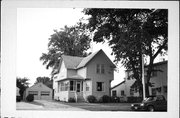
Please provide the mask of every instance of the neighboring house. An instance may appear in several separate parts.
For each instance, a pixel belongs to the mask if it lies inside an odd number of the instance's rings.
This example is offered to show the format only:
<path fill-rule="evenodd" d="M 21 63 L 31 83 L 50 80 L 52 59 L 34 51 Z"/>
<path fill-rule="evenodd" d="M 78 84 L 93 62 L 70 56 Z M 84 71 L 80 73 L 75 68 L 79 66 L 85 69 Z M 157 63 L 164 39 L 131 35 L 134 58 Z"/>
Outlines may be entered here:
<path fill-rule="evenodd" d="M 151 83 L 154 83 L 153 87 L 150 87 L 149 91 L 150 93 L 150 95 L 164 95 L 167 101 L 167 80 L 168 76 L 167 69 L 167 61 L 162 61 L 164 62 L 161 62 L 154 64 L 154 69 L 159 70 L 154 72 L 153 71 L 152 76 L 150 80 Z"/>
<path fill-rule="evenodd" d="M 151 77 L 150 82 L 153 83 L 153 87 L 149 87 L 149 91 L 150 95 L 164 95 L 167 100 L 167 61 L 162 61 L 164 62 L 159 62 L 154 64 L 154 69 L 158 71 L 156 71 L 152 72 L 152 73 Z M 139 91 L 130 87 L 134 84 L 135 80 L 135 79 L 130 76 L 134 73 L 131 72 L 133 71 L 127 70 L 125 72 L 125 77 L 123 83 L 119 84 L 113 87 L 112 87 L 111 91 L 113 96 L 113 91 L 118 91 L 116 92 L 124 91 L 124 99 L 128 100 L 127 99 L 127 97 L 135 96 L 138 97 L 139 95 Z M 146 80 L 146 72 L 147 68 L 145 66 L 145 82 Z M 119 97 L 123 97 L 122 95 L 118 94 L 116 95 Z"/>
<path fill-rule="evenodd" d="M 104 95 L 110 95 L 110 90 L 111 82 L 114 78 L 114 70 L 115 66 L 112 62 L 107 56 L 104 52 L 103 50 L 96 51 L 98 52 L 93 53 L 86 57 L 82 57 L 72 56 L 62 55 L 62 59 L 61 60 L 59 69 L 57 74 L 55 76 L 54 74 L 53 83 L 54 95 L 54 99 L 64 101 L 68 101 L 69 98 L 75 98 L 75 100 L 79 101 L 83 100 L 82 101 L 86 100 L 87 96 L 92 95 L 96 97 L 98 99 Z"/>
<path fill-rule="evenodd" d="M 35 84 L 32 86 L 26 89 L 25 92 L 24 97 L 26 98 L 29 94 L 33 94 L 34 96 L 34 100 L 51 100 L 52 98 L 52 89 L 48 87 L 42 83 L 39 83 Z"/>
<path fill-rule="evenodd" d="M 125 96 L 126 96 L 125 91 L 125 84 L 126 86 L 125 81 L 122 81 L 122 82 L 118 84 L 111 88 L 111 96 L 116 97 L 120 97 L 121 102 L 122 101 L 126 101 Z"/>

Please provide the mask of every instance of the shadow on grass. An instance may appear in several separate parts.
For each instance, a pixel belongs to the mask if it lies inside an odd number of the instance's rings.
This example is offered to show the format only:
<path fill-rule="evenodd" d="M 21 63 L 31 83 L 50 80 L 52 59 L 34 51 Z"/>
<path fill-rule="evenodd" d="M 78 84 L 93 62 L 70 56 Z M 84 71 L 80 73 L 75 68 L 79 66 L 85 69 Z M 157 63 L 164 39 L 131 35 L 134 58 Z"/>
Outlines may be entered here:
<path fill-rule="evenodd" d="M 68 105 L 70 106 L 79 108 L 91 111 L 130 111 L 130 104 L 124 103 L 126 104 L 122 103 L 118 103 L 120 104 L 114 103 L 83 103 L 85 102 L 81 103 L 70 103 L 66 102 L 54 101 L 61 104 Z"/>
<path fill-rule="evenodd" d="M 35 105 L 44 106 L 44 104 L 34 101 L 30 102 L 24 101 L 23 102 Z"/>

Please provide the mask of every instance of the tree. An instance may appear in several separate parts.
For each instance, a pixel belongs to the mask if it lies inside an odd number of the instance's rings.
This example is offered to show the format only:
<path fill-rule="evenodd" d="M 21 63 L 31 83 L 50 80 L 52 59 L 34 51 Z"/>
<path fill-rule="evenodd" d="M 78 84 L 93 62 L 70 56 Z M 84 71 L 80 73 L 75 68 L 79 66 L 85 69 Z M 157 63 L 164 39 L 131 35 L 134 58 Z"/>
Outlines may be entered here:
<path fill-rule="evenodd" d="M 19 92 L 19 93 L 21 97 L 22 100 L 23 98 L 23 94 L 27 87 L 28 89 L 29 86 L 29 81 L 28 83 L 29 79 L 25 77 L 24 78 L 16 77 L 16 86 L 20 89 Z"/>
<path fill-rule="evenodd" d="M 90 39 L 87 31 L 86 30 L 86 24 L 80 21 L 75 25 L 70 27 L 66 26 L 65 27 L 60 29 L 60 31 L 54 30 L 55 33 L 51 35 L 50 39 L 49 37 L 48 49 L 48 53 L 43 53 L 41 57 L 40 58 L 41 61 L 43 61 L 43 65 L 46 65 L 46 68 L 52 67 L 53 68 L 52 75 L 57 68 L 58 68 L 60 60 L 61 60 L 61 55 L 66 54 L 64 55 L 79 56 L 85 56 L 87 55 L 86 51 L 90 48 L 90 43 L 91 39 Z"/>
<path fill-rule="evenodd" d="M 120 62 L 124 65 L 126 69 L 133 71 L 133 76 L 136 80 L 135 87 L 139 87 L 139 89 L 142 89 L 142 84 L 141 80 L 142 74 L 142 68 L 141 70 L 142 64 L 142 55 L 144 55 L 148 61 L 147 66 L 147 88 L 152 85 L 150 82 L 151 74 L 154 70 L 153 65 L 155 58 L 160 54 L 165 54 L 167 50 L 167 45 L 168 37 L 167 35 L 168 23 L 167 19 L 168 11 L 167 9 L 114 9 L 84 9 L 84 13 L 87 15 L 90 15 L 88 26 L 88 28 L 94 35 L 93 40 L 97 42 L 103 42 L 104 40 L 108 40 L 113 52 L 111 53 L 116 56 L 114 62 Z M 149 94 L 147 90 L 147 97 Z"/>
<path fill-rule="evenodd" d="M 53 80 L 48 77 L 37 77 L 36 80 L 35 84 L 39 83 L 43 83 L 44 84 L 50 88 L 53 88 Z"/>

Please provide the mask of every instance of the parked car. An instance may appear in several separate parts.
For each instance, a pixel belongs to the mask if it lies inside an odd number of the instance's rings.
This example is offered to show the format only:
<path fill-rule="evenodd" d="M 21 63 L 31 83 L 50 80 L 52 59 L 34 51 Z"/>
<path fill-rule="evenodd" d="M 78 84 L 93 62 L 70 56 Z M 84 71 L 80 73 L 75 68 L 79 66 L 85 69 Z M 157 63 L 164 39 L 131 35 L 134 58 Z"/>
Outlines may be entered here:
<path fill-rule="evenodd" d="M 146 98 L 141 103 L 137 103 L 131 104 L 131 110 L 137 110 L 152 111 L 167 111 L 167 102 L 164 96 L 162 95 L 158 95 L 156 96 L 150 96 Z"/>

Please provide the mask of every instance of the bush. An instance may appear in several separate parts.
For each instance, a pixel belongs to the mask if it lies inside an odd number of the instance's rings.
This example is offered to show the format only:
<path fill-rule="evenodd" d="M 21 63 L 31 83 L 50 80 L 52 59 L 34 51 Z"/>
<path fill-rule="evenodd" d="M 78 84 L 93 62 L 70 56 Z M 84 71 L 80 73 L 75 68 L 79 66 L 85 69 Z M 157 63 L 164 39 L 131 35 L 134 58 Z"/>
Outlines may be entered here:
<path fill-rule="evenodd" d="M 34 95 L 33 94 L 29 94 L 26 98 L 27 101 L 30 102 L 34 101 Z"/>
<path fill-rule="evenodd" d="M 68 101 L 69 102 L 73 103 L 76 102 L 75 98 L 69 98 Z"/>
<path fill-rule="evenodd" d="M 111 98 L 111 102 L 114 103 L 119 103 L 120 102 L 120 98 L 116 96 L 112 96 Z"/>
<path fill-rule="evenodd" d="M 87 101 L 90 103 L 95 103 L 97 100 L 95 96 L 91 95 L 90 94 L 87 98 Z"/>
<path fill-rule="evenodd" d="M 16 96 L 16 102 L 20 102 L 21 100 L 21 96 Z"/>
<path fill-rule="evenodd" d="M 103 95 L 100 99 L 100 102 L 104 103 L 108 103 L 111 102 L 111 97 L 107 95 Z"/>
<path fill-rule="evenodd" d="M 142 97 L 128 97 L 127 100 L 127 102 L 131 103 L 140 102 L 143 100 Z"/>

